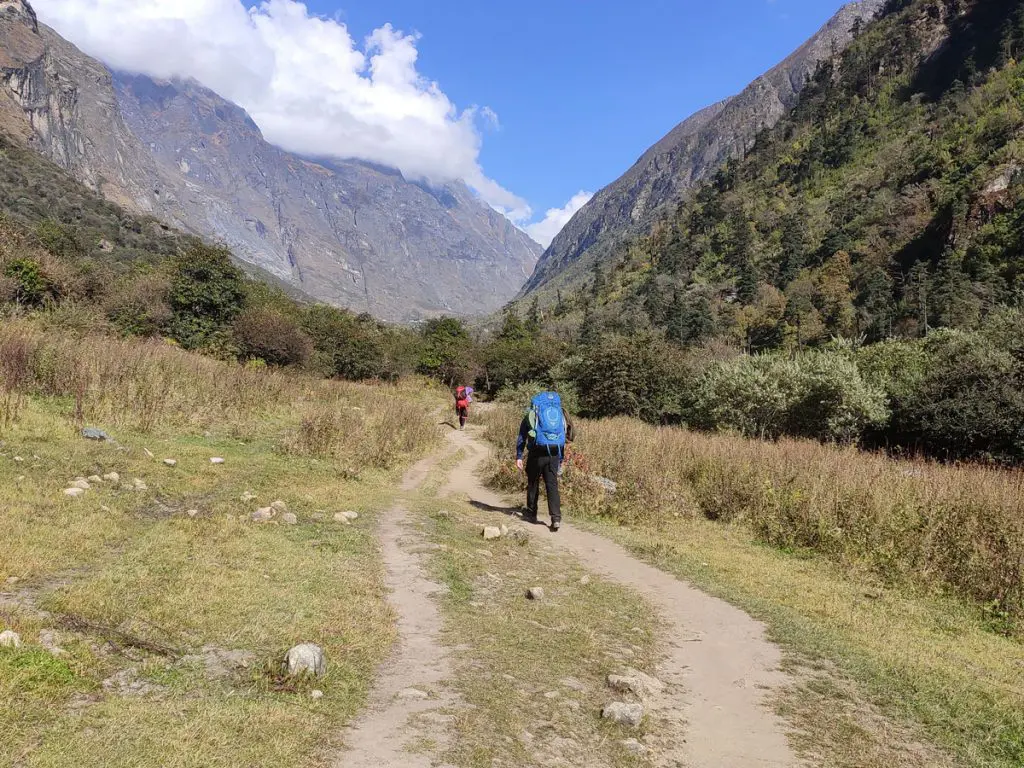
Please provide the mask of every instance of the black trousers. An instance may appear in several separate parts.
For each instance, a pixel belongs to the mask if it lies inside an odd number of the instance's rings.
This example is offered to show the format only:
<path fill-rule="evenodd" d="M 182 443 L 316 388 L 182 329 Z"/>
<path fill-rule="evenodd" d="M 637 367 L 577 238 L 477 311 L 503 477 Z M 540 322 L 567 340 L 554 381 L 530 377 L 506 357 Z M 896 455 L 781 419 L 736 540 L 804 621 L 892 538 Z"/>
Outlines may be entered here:
<path fill-rule="evenodd" d="M 542 477 L 545 485 L 549 515 L 552 522 L 561 521 L 561 515 L 558 471 L 560 460 L 559 454 L 550 455 L 541 452 L 533 451 L 527 454 L 526 471 L 528 481 L 527 498 L 527 508 L 529 515 L 536 517 L 538 510 L 540 483 Z"/>

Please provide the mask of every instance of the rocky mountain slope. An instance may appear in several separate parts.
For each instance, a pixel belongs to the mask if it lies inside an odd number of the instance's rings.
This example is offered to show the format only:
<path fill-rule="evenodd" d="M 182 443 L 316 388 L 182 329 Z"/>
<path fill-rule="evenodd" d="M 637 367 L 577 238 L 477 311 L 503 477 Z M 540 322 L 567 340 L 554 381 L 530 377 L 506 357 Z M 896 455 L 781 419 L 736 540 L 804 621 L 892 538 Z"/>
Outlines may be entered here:
<path fill-rule="evenodd" d="M 436 188 L 409 181 L 396 171 L 356 161 L 313 162 L 270 146 L 244 111 L 194 82 L 156 82 L 148 77 L 112 73 L 39 22 L 25 0 L 0 0 L 0 130 L 29 144 L 112 201 L 137 212 L 152 214 L 169 224 L 228 244 L 238 256 L 319 299 L 391 320 L 412 320 L 442 313 L 469 315 L 492 311 L 513 296 L 535 265 L 541 247 L 458 183 Z"/>
<path fill-rule="evenodd" d="M 823 60 L 833 56 L 849 43 L 855 26 L 873 18 L 884 4 L 884 0 L 860 0 L 844 6 L 817 34 L 772 70 L 757 79 L 740 94 L 705 109 L 685 120 L 645 153 L 622 177 L 603 189 L 571 219 L 543 255 L 523 292 L 530 293 L 542 288 L 576 284 L 585 272 L 582 262 L 591 263 L 608 255 L 628 236 L 644 232 L 655 217 L 675 206 L 686 193 L 714 174 L 727 159 L 742 156 L 762 129 L 775 125 L 796 103 L 801 89 Z"/>

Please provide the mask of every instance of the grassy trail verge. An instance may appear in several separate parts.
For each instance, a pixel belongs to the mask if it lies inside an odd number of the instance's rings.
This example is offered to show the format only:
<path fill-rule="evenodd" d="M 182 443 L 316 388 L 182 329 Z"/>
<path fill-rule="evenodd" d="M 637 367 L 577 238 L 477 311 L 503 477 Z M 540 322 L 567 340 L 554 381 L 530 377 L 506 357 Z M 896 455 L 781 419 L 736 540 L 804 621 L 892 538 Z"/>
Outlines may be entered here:
<path fill-rule="evenodd" d="M 736 509 L 736 523 L 713 522 L 693 513 L 693 494 L 676 478 L 662 472 L 634 497 L 632 483 L 611 498 L 581 478 L 568 481 L 569 516 L 574 522 L 622 544 L 640 558 L 738 606 L 768 625 L 771 638 L 786 650 L 788 671 L 799 680 L 777 700 L 777 709 L 795 726 L 795 743 L 812 764 L 849 768 L 955 766 L 1012 768 L 1024 764 L 1024 649 L 1019 640 L 994 632 L 990 617 L 974 604 L 909 583 L 886 580 L 867 569 L 841 564 L 805 548 L 784 549 L 767 545 Z M 582 424 L 583 454 L 611 477 L 624 445 L 609 440 L 616 431 L 613 425 Z M 512 474 L 505 461 L 493 460 L 489 473 L 507 489 Z M 667 431 L 658 435 L 659 444 L 668 452 L 672 435 Z M 507 419 L 496 413 L 491 425 L 499 424 L 497 435 Z M 737 465 L 737 474 L 750 474 L 750 465 Z M 742 462 L 747 454 L 737 451 L 735 461 Z M 660 472 L 663 461 L 648 463 Z M 663 494 L 652 493 L 652 487 L 668 489 Z"/>
<path fill-rule="evenodd" d="M 131 404 L 115 391 L 104 394 L 110 410 L 94 413 L 119 444 L 82 440 L 67 399 L 26 395 L 0 449 L 0 629 L 12 629 L 21 636 L 21 648 L 0 648 L 0 764 L 20 767 L 161 765 L 175 768 L 326 765 L 331 738 L 363 705 L 375 671 L 394 640 L 394 617 L 387 603 L 379 550 L 373 534 L 374 515 L 391 503 L 402 467 L 437 440 L 432 393 L 327 384 L 254 372 L 278 385 L 275 397 L 248 409 L 243 401 L 230 414 L 214 408 L 140 422 Z M 285 650 L 303 641 L 321 644 L 328 658 L 327 676 L 314 682 L 287 680 L 280 669 Z M 176 367 L 183 353 L 158 353 L 168 387 L 191 386 L 195 401 L 219 397 L 187 367 Z M 402 423 L 375 443 L 364 439 L 384 402 L 402 410 Z M 75 499 L 62 493 L 76 478 L 110 475 Z M 279 499 L 285 506 L 268 523 L 253 522 L 253 513 Z M 351 525 L 333 518 L 347 509 L 360 513 Z M 345 453 L 372 445 L 373 460 Z"/>

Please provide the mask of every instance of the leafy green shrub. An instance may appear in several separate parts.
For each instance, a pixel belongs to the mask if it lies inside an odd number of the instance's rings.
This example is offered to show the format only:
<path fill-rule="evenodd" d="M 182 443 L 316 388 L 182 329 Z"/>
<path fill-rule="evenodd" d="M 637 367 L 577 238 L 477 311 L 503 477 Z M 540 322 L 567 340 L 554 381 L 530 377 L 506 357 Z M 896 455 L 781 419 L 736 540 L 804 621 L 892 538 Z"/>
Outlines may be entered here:
<path fill-rule="evenodd" d="M 565 375 L 579 393 L 581 414 L 598 417 L 626 415 L 653 422 L 678 420 L 685 413 L 687 400 L 692 389 L 693 373 L 683 352 L 655 334 L 638 334 L 630 337 L 615 335 L 604 336 L 594 344 L 581 347 L 574 357 L 566 361 Z"/>
<path fill-rule="evenodd" d="M 230 252 L 223 248 L 196 243 L 179 254 L 172 262 L 171 283 L 169 298 L 173 316 L 170 326 L 172 336 L 188 350 L 223 344 L 223 332 L 242 310 L 245 295 L 243 274 L 231 261 Z"/>
<path fill-rule="evenodd" d="M 23 306 L 34 307 L 41 306 L 46 300 L 52 296 L 52 287 L 39 262 L 29 257 L 21 257 L 9 261 L 4 268 L 3 276 L 13 281 L 13 288 L 14 300 Z"/>
<path fill-rule="evenodd" d="M 732 429 L 749 436 L 777 438 L 783 435 L 802 436 L 828 441 L 855 442 L 866 427 L 885 423 L 888 417 L 884 392 L 864 381 L 854 361 L 834 352 L 817 351 L 802 354 L 793 359 L 770 354 L 744 357 L 714 364 L 706 371 L 700 383 L 692 413 L 694 424 L 707 429 Z"/>
<path fill-rule="evenodd" d="M 142 336 L 154 336 L 164 331 L 174 316 L 169 301 L 170 281 L 164 274 L 147 272 L 122 281 L 108 299 L 106 307 L 108 317 L 123 334 Z"/>
<path fill-rule="evenodd" d="M 996 348 L 980 334 L 944 331 L 930 335 L 924 345 L 928 357 L 927 370 L 917 386 L 893 400 L 893 428 L 904 442 L 935 456 L 951 459 L 979 459 L 1010 463 L 1024 459 L 1024 372 L 1020 363 L 1008 350 Z"/>
<path fill-rule="evenodd" d="M 268 364 L 281 366 L 294 365 L 302 365 L 308 361 L 313 351 L 313 342 L 303 330 L 297 320 L 275 309 L 268 307 L 255 307 L 245 310 L 236 320 L 233 327 L 234 335 L 242 357 L 263 359 Z"/>

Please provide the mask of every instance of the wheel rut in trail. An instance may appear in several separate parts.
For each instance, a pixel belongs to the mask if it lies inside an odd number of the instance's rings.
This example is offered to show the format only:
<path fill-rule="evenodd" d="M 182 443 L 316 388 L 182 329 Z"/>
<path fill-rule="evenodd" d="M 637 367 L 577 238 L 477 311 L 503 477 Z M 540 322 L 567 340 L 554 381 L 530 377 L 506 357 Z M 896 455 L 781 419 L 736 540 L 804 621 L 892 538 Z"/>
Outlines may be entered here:
<path fill-rule="evenodd" d="M 425 575 L 419 554 L 413 550 L 417 539 L 406 526 L 407 512 L 400 501 L 380 518 L 378 534 L 391 593 L 390 601 L 398 617 L 399 640 L 393 653 L 383 666 L 371 693 L 367 709 L 343 735 L 346 748 L 333 758 L 335 768 L 428 768 L 436 764 L 429 756 L 411 751 L 419 740 L 430 740 L 435 747 L 443 745 L 449 722 L 443 710 L 458 703 L 458 697 L 444 685 L 451 672 L 447 652 L 441 643 L 442 618 L 434 596 L 443 589 Z M 420 462 L 407 472 L 400 488 L 407 493 L 421 485 L 443 454 L 438 454 Z"/>
<path fill-rule="evenodd" d="M 654 764 L 695 768 L 789 768 L 803 765 L 790 750 L 783 721 L 770 710 L 771 696 L 792 681 L 780 671 L 781 651 L 766 639 L 764 626 L 730 604 L 708 595 L 630 555 L 624 548 L 605 538 L 565 525 L 558 534 L 550 534 L 546 528 L 521 524 L 524 529 L 557 548 L 573 554 L 582 565 L 609 580 L 630 588 L 654 606 L 671 629 L 667 652 L 656 673 L 672 690 L 683 692 L 668 695 L 651 702 L 651 716 L 657 719 Z M 508 500 L 482 487 L 476 473 L 490 451 L 467 432 L 453 432 L 449 441 L 469 454 L 453 471 L 441 494 L 466 495 L 473 501 L 496 507 L 508 507 Z"/>

